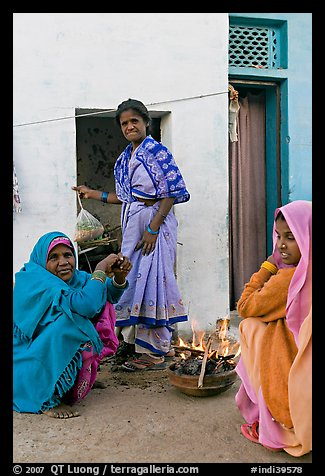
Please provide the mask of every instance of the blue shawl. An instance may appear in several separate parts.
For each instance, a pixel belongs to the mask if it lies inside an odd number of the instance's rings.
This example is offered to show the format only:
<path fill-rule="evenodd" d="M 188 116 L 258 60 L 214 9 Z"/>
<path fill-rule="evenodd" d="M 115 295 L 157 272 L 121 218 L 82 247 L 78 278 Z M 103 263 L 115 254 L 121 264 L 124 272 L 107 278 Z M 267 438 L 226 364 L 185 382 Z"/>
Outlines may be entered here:
<path fill-rule="evenodd" d="M 117 159 L 114 168 L 114 172 L 117 196 L 122 202 L 129 203 L 136 200 L 136 196 L 144 198 L 156 199 L 169 198 L 174 198 L 174 204 L 185 202 L 190 199 L 190 195 L 186 188 L 184 180 L 178 167 L 175 162 L 173 156 L 166 146 L 155 140 L 149 135 L 144 140 L 138 147 L 133 154 L 131 159 L 132 146 L 131 142 Z"/>
<path fill-rule="evenodd" d="M 60 403 L 60 399 L 73 385 L 82 363 L 81 348 L 85 343 L 90 341 L 94 348 L 95 352 L 99 354 L 103 347 L 102 341 L 90 319 L 97 315 L 103 308 L 107 300 L 117 302 L 121 294 L 112 289 L 111 279 L 106 279 L 108 285 L 104 286 L 99 281 L 90 280 L 91 274 L 76 269 L 71 279 L 67 283 L 45 269 L 48 247 L 54 238 L 60 236 L 67 238 L 62 232 L 51 232 L 42 236 L 35 245 L 29 260 L 15 276 L 14 297 L 14 349 L 14 411 L 39 413 Z"/>

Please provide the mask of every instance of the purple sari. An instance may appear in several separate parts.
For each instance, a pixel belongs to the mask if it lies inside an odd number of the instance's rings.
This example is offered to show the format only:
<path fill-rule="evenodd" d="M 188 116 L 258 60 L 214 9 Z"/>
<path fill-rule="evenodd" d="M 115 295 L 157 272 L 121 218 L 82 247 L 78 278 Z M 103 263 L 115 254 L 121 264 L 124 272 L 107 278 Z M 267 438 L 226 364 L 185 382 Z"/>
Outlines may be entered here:
<path fill-rule="evenodd" d="M 181 174 L 172 155 L 165 146 L 148 136 L 131 156 L 132 144 L 127 147 L 117 160 L 114 170 L 117 196 L 123 202 L 121 217 L 123 238 L 121 250 L 124 255 L 128 256 L 133 266 L 128 276 L 129 287 L 115 306 L 117 327 L 136 326 L 135 344 L 147 351 L 162 355 L 169 351 L 173 325 L 188 319 L 178 288 L 174 271 L 176 256 L 177 228 L 178 224 L 172 209 L 161 225 L 154 251 L 148 255 L 142 256 L 142 250 L 135 251 L 136 244 L 141 240 L 144 231 L 159 208 L 159 201 L 152 206 L 148 206 L 136 198 L 161 199 L 171 197 L 175 199 L 174 204 L 188 201 L 190 197 Z"/>

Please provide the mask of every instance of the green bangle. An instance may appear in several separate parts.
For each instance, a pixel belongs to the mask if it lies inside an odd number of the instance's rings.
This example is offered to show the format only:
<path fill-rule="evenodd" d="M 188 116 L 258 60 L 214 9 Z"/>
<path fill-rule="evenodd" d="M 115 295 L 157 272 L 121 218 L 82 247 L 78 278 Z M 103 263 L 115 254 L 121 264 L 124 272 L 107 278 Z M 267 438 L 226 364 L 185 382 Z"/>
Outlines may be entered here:
<path fill-rule="evenodd" d="M 91 280 L 95 280 L 94 279 L 101 281 L 104 284 L 106 280 L 107 276 L 105 272 L 101 270 L 96 270 L 92 273 L 91 278 Z"/>

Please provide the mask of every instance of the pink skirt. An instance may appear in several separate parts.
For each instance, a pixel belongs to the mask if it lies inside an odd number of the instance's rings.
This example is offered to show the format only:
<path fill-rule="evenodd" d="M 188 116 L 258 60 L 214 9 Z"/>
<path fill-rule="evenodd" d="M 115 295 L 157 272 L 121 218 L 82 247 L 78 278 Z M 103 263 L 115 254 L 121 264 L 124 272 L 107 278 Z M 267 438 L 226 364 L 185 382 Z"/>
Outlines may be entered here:
<path fill-rule="evenodd" d="M 114 355 L 118 347 L 118 339 L 115 333 L 115 325 L 116 319 L 114 307 L 110 302 L 107 302 L 105 307 L 96 322 L 94 322 L 95 327 L 102 341 L 104 346 L 100 354 L 95 353 L 93 347 L 89 341 L 84 346 L 81 352 L 82 358 L 82 367 L 79 372 L 76 381 L 69 394 L 70 403 L 73 404 L 78 402 L 85 398 L 91 389 L 96 379 L 98 367 L 103 358 L 109 356 Z"/>

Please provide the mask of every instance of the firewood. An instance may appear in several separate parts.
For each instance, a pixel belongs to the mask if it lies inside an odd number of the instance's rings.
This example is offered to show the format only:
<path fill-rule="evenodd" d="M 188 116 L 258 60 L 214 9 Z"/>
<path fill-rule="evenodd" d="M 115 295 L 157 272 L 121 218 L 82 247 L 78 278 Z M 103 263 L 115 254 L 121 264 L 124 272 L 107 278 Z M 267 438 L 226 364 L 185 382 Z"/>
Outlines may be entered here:
<path fill-rule="evenodd" d="M 208 355 L 210 350 L 211 344 L 211 336 L 210 336 L 207 341 L 202 363 L 200 375 L 198 381 L 198 388 L 200 388 L 203 386 L 203 382 Z"/>
<path fill-rule="evenodd" d="M 193 348 L 184 346 L 181 346 L 173 345 L 173 348 L 178 352 L 182 352 L 186 351 L 190 352 L 194 355 L 203 355 L 205 351 L 203 350 Z"/>

